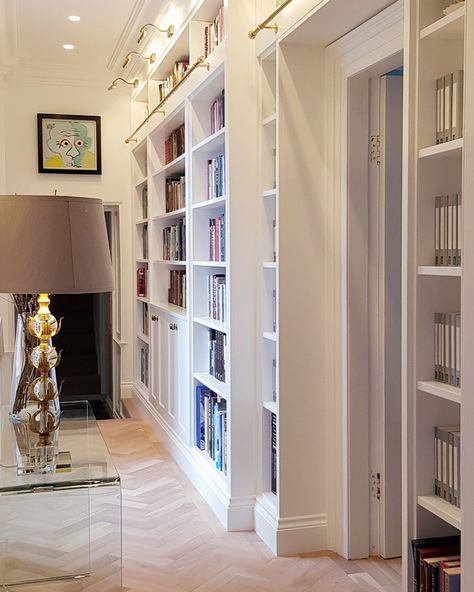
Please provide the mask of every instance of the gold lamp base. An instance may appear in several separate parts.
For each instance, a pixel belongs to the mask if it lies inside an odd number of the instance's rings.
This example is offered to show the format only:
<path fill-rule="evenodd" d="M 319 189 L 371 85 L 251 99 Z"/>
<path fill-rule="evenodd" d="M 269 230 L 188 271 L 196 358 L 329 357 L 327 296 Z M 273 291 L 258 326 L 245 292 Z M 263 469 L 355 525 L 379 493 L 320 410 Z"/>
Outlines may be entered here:
<path fill-rule="evenodd" d="M 50 434 L 58 428 L 60 419 L 58 392 L 56 384 L 49 376 L 51 370 L 59 364 L 60 358 L 55 348 L 50 344 L 50 340 L 59 333 L 61 325 L 49 310 L 50 299 L 48 294 L 40 293 L 38 297 L 38 310 L 34 316 L 29 317 L 28 325 L 30 334 L 39 340 L 39 344 L 32 349 L 30 356 L 30 364 L 39 371 L 39 376 L 30 385 L 28 389 L 28 400 L 38 403 L 38 408 L 30 415 L 29 424 L 30 430 L 39 435 L 39 445 L 50 446 L 51 442 Z"/>

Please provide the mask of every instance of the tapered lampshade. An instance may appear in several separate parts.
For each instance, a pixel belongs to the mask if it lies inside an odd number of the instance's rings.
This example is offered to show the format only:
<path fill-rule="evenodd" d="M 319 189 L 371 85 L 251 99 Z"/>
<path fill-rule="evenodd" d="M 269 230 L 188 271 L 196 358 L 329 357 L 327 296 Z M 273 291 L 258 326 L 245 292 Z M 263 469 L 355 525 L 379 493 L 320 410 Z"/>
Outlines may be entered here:
<path fill-rule="evenodd" d="M 101 199 L 63 196 L 0 195 L 0 293 L 26 294 L 43 293 L 59 294 L 64 293 L 94 293 L 111 291 L 113 287 L 113 277 L 103 208 Z"/>

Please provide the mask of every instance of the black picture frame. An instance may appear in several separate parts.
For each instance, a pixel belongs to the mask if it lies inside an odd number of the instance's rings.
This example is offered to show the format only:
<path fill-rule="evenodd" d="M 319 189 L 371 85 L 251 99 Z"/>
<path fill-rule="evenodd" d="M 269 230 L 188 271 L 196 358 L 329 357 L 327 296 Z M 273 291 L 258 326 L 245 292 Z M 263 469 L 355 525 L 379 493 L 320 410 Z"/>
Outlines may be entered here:
<path fill-rule="evenodd" d="M 37 113 L 38 168 L 38 173 L 55 174 L 71 174 L 102 175 L 101 142 L 101 116 Z"/>

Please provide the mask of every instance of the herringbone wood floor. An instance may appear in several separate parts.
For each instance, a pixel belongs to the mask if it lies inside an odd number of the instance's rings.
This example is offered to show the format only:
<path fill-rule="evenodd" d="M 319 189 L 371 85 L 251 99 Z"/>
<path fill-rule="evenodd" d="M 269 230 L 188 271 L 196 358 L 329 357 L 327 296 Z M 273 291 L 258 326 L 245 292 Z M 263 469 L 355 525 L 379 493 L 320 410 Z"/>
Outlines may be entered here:
<path fill-rule="evenodd" d="M 101 421 L 101 428 L 122 478 L 123 494 L 123 592 L 399 592 L 401 588 L 400 563 L 377 560 L 348 562 L 331 553 L 289 558 L 275 558 L 254 533 L 226 533 L 208 507 L 155 438 L 150 426 L 142 419 Z M 104 546 L 103 556 L 95 566 L 100 570 L 93 578 L 73 583 L 43 584 L 29 588 L 10 588 L 15 591 L 68 592 L 114 592 L 113 571 L 117 562 Z"/>

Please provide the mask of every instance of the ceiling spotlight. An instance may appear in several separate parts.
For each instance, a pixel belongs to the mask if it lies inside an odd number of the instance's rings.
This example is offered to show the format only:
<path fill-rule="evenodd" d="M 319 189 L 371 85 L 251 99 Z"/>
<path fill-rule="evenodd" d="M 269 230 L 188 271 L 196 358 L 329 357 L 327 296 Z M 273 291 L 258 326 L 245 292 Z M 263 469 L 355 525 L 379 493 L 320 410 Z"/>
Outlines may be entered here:
<path fill-rule="evenodd" d="M 72 50 L 76 47 L 72 44 L 64 44 L 63 47 L 63 49 L 68 50 Z"/>
<path fill-rule="evenodd" d="M 72 22 L 79 22 L 81 19 L 81 17 L 72 15 L 72 16 L 67 17 L 69 18 L 67 19 Z"/>
<path fill-rule="evenodd" d="M 126 68 L 126 66 L 130 63 L 131 59 L 131 56 L 134 54 L 139 56 L 144 59 L 149 61 L 150 64 L 153 64 L 156 60 L 156 53 L 153 53 L 149 56 L 145 56 L 135 51 L 130 51 L 126 56 L 124 61 L 122 65 L 122 68 Z"/>
<path fill-rule="evenodd" d="M 139 36 L 137 40 L 138 45 L 145 37 L 146 36 L 148 27 L 152 27 L 158 31 L 166 34 L 168 38 L 172 37 L 175 31 L 174 25 L 170 25 L 167 29 L 162 29 L 151 23 L 142 26 L 139 31 Z"/>
<path fill-rule="evenodd" d="M 139 80 L 135 79 L 131 82 L 124 79 L 120 77 L 118 77 L 112 82 L 108 88 L 109 91 L 114 89 L 117 87 L 117 83 L 120 81 L 128 85 L 134 86 L 132 87 L 137 88 L 139 84 Z"/>

